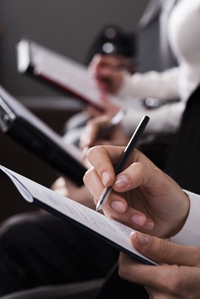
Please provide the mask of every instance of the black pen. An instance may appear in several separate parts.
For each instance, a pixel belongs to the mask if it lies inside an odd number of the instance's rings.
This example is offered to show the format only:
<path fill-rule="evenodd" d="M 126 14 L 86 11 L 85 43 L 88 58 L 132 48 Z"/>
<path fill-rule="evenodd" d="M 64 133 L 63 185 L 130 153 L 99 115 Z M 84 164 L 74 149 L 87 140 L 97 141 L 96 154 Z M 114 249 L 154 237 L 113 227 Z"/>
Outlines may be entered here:
<path fill-rule="evenodd" d="M 150 118 L 148 116 L 144 116 L 137 127 L 131 138 L 124 151 L 122 156 L 119 161 L 115 167 L 115 174 L 117 175 L 121 172 L 122 172 L 131 155 L 137 144 Z M 112 186 L 105 188 L 101 196 L 100 197 L 96 206 L 96 211 L 98 211 L 108 198 L 112 190 Z"/>

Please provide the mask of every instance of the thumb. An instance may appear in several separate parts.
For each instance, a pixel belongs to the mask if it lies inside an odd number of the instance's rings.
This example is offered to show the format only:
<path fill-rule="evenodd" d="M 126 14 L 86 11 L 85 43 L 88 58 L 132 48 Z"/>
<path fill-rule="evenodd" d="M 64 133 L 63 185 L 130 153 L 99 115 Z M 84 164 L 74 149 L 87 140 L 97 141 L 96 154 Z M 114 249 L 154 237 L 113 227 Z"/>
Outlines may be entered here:
<path fill-rule="evenodd" d="M 154 237 L 144 234 L 137 232 L 131 233 L 131 241 L 135 249 L 137 250 L 145 256 L 154 261 L 158 263 L 174 264 L 178 265 L 191 266 L 196 266 L 200 265 L 200 247 L 185 246 L 173 243 L 169 241 Z"/>

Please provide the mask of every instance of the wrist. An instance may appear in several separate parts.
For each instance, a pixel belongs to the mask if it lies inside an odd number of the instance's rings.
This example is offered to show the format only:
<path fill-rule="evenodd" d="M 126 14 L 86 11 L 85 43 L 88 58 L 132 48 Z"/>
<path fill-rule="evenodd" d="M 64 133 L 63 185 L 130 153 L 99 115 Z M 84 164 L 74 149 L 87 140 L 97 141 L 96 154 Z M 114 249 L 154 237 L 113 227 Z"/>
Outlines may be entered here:
<path fill-rule="evenodd" d="M 199 215 L 200 207 L 200 195 L 192 193 L 193 192 L 186 191 L 189 197 L 190 201 L 190 208 L 188 216 L 186 221 L 184 225 L 180 231 L 174 236 L 171 239 L 172 242 L 188 246 L 200 246 L 200 233 L 199 229 L 200 225 L 200 219 Z"/>
<path fill-rule="evenodd" d="M 185 196 L 184 204 L 182 208 L 182 212 L 179 220 L 177 219 L 175 223 L 177 223 L 176 224 L 169 233 L 168 236 L 168 238 L 171 238 L 178 234 L 183 228 L 187 220 L 190 210 L 190 201 L 189 197 L 187 193 L 183 192 Z"/>

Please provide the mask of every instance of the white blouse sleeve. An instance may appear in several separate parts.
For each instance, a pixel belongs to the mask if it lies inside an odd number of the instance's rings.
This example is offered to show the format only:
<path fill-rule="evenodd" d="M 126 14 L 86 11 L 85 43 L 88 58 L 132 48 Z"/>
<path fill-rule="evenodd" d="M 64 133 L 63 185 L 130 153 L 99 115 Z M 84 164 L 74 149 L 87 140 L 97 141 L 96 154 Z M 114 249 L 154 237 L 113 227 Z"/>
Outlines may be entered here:
<path fill-rule="evenodd" d="M 180 124 L 182 114 L 185 108 L 185 102 L 181 101 L 166 104 L 155 109 L 150 109 L 148 110 L 144 108 L 139 109 L 135 109 L 130 106 L 126 115 L 122 121 L 122 125 L 124 130 L 126 134 L 131 135 L 137 126 L 144 114 L 149 115 L 150 119 L 149 123 L 144 132 L 148 134 L 167 133 L 172 133 L 176 132 Z"/>
<path fill-rule="evenodd" d="M 184 245 L 191 246 L 200 246 L 200 195 L 195 194 L 191 192 L 185 191 L 188 195 L 190 200 L 190 211 L 187 219 L 185 224 L 179 233 L 170 239 L 172 242 Z"/>
<path fill-rule="evenodd" d="M 175 99 L 179 98 L 178 86 L 179 70 L 179 66 L 174 68 L 170 69 L 163 72 L 150 71 L 145 73 L 136 73 L 131 76 L 128 72 L 124 74 L 124 78 L 123 83 L 117 95 L 124 97 L 125 96 L 137 97 L 142 98 L 152 97 L 165 100 Z"/>

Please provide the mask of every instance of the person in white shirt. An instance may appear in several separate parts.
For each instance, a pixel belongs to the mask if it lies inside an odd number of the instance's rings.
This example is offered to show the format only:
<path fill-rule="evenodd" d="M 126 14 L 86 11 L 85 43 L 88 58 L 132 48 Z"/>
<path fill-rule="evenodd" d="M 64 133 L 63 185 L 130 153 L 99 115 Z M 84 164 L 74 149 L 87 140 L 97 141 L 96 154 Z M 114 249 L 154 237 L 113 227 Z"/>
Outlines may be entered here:
<path fill-rule="evenodd" d="M 124 147 L 118 147 L 105 145 L 91 148 L 88 153 L 88 158 L 92 166 L 84 176 L 84 182 L 94 198 L 96 204 L 105 187 L 112 186 L 113 191 L 108 199 L 102 207 L 104 214 L 125 224 L 138 231 L 130 235 L 133 246 L 144 255 L 158 263 L 157 267 L 143 264 L 120 252 L 118 264 L 118 273 L 124 279 L 116 281 L 115 275 L 109 290 L 105 283 L 94 297 L 86 297 L 98 299 L 107 298 L 111 293 L 113 298 L 131 298 L 144 299 L 151 298 L 156 299 L 165 298 L 176 299 L 180 298 L 185 299 L 191 298 L 198 299 L 200 291 L 200 233 L 199 229 L 200 221 L 200 196 L 180 188 L 178 184 L 150 161 L 147 157 L 136 149 L 131 156 L 126 169 L 115 177 L 113 165 L 117 162 L 123 153 Z M 33 289 L 27 292 L 18 292 L 0 298 L 11 299 L 21 299 L 31 295 L 31 298 L 48 298 L 49 293 L 44 291 L 41 289 Z M 50 298 L 62 298 L 68 294 L 66 289 L 60 295 L 58 287 Z M 108 283 L 114 274 L 108 276 Z"/>
<path fill-rule="evenodd" d="M 159 266 L 151 266 L 142 264 L 121 253 L 119 260 L 119 275 L 124 279 L 137 284 L 144 286 L 149 296 L 137 297 L 138 298 L 151 298 L 155 299 L 166 298 L 199 298 L 200 288 L 199 279 L 200 281 L 200 233 L 199 229 L 200 221 L 200 196 L 190 192 L 182 190 L 178 184 L 153 164 L 150 160 L 137 150 L 134 151 L 126 169 L 115 177 L 113 166 L 123 153 L 123 147 L 105 146 L 99 146 L 91 149 L 88 153 L 88 158 L 93 167 L 86 174 L 84 178 L 85 184 L 93 195 L 96 204 L 105 187 L 112 186 L 113 191 L 102 207 L 103 212 L 108 216 L 121 222 L 139 231 L 130 236 L 133 245 L 136 249 L 149 258 L 157 262 Z M 113 298 L 118 290 L 119 282 L 114 288 L 112 284 Z M 135 298 L 135 294 L 130 292 L 128 298 Z M 120 290 L 123 294 L 123 283 Z M 125 286 L 127 291 L 128 285 Z M 104 298 L 100 296 L 96 298 Z"/>
<path fill-rule="evenodd" d="M 188 99 L 200 83 L 200 42 L 198 38 L 197 39 L 200 25 L 200 0 L 191 1 L 187 0 L 178 0 L 169 17 L 168 26 L 168 37 L 171 48 L 178 61 L 179 66 L 171 68 L 162 72 L 152 71 L 144 73 L 136 73 L 131 76 L 128 72 L 117 70 L 113 68 L 107 57 L 100 56 L 96 56 L 91 63 L 90 68 L 94 75 L 100 89 L 122 96 L 129 96 L 143 98 L 149 97 L 163 99 L 173 100 L 179 97 L 181 101 L 169 106 L 167 105 L 161 107 L 161 109 L 150 110 L 148 114 L 151 118 L 151 122 L 147 128 L 147 132 L 155 132 L 169 130 L 175 130 L 179 126 L 181 117 Z M 123 122 L 125 131 L 130 134 L 131 130 L 136 127 L 144 112 L 135 111 L 131 108 Z"/>
<path fill-rule="evenodd" d="M 176 0 L 150 0 L 134 32 L 135 38 L 129 34 L 126 34 L 129 40 L 127 44 L 126 39 L 120 37 L 120 31 L 116 30 L 116 26 L 108 26 L 96 40 L 89 53 L 87 61 L 87 66 L 90 62 L 96 53 L 102 54 L 105 60 L 116 66 L 119 64 L 122 66 L 120 59 L 121 54 L 127 58 L 122 60 L 124 60 L 124 67 L 132 66 L 131 73 L 138 71 L 143 73 L 151 70 L 158 71 L 162 71 L 179 65 L 169 46 L 166 31 L 166 25 L 168 21 L 168 17 L 174 6 Z M 157 165 L 163 169 L 166 159 L 166 155 L 169 147 L 179 126 L 180 119 L 185 105 L 180 105 L 178 97 L 168 100 L 167 96 L 164 100 L 157 97 L 152 97 L 147 92 L 147 98 L 139 97 L 122 99 L 123 105 L 128 105 L 130 110 L 123 122 L 124 128 L 127 134 L 130 135 L 137 124 L 137 122 L 144 113 L 149 113 L 152 120 L 147 132 L 140 145 L 147 156 Z M 72 142 L 78 146 L 80 136 L 88 118 L 92 118 L 103 113 L 90 108 L 85 112 L 82 112 L 74 116 L 66 122 L 64 140 L 66 142 Z M 104 100 L 105 109 L 103 114 L 108 114 L 112 116 L 115 110 L 119 108 Z M 146 88 L 149 89 L 148 81 Z"/>
<path fill-rule="evenodd" d="M 198 80 L 196 80 L 197 76 L 196 75 L 198 71 L 198 63 L 200 60 L 196 61 L 196 57 L 193 52 L 192 55 L 192 63 L 189 59 L 189 64 L 187 63 L 182 65 L 185 65 L 184 69 L 183 67 L 184 72 L 182 73 L 186 74 L 190 74 L 191 76 L 192 77 L 188 76 L 188 79 L 192 78 L 192 80 L 186 81 L 188 82 L 193 82 L 187 86 L 190 88 L 184 89 L 184 96 L 182 101 L 181 102 L 184 107 L 183 106 L 183 111 L 185 107 L 185 100 L 187 100 L 187 96 L 189 96 L 191 91 L 192 92 L 195 88 L 196 84 L 198 84 Z M 191 13 L 191 23 L 193 23 L 193 25 L 197 25 L 198 29 L 199 28 L 198 24 L 200 19 L 198 13 L 199 15 L 199 9 L 196 10 L 196 15 L 195 13 L 195 9 L 198 8 L 199 8 L 199 0 L 193 0 L 190 4 L 188 0 L 183 0 L 178 2 L 181 2 L 177 4 L 177 11 L 179 6 L 179 8 L 181 8 L 183 3 L 183 9 L 182 14 L 183 12 L 187 13 L 188 11 L 188 17 Z M 187 42 L 186 45 L 183 42 L 181 38 L 185 36 L 186 37 L 188 37 L 192 39 L 191 42 L 188 43 L 189 47 L 188 48 L 186 47 L 189 50 L 184 52 L 180 52 L 185 54 L 191 53 L 189 48 L 193 44 L 191 43 L 194 42 L 193 48 L 191 49 L 196 49 L 195 45 L 196 46 L 198 46 L 199 42 L 199 39 L 196 37 L 195 39 L 193 36 L 188 30 L 190 29 L 192 30 L 190 26 L 188 26 L 187 31 L 185 29 L 184 34 L 181 35 L 181 34 L 178 29 L 181 27 L 177 27 L 177 31 L 174 31 L 177 35 L 181 41 L 179 50 L 182 49 L 182 46 L 187 46 Z M 177 91 L 178 93 L 178 89 L 175 88 L 175 85 L 177 87 L 179 85 L 174 84 L 178 82 L 179 81 L 174 79 L 173 81 L 173 87 L 171 91 L 171 98 L 173 98 L 176 94 Z M 47 275 L 42 275 L 41 273 L 43 272 L 39 271 L 35 271 L 37 280 L 35 280 L 37 282 L 39 273 L 43 281 L 43 278 L 47 279 Z M 36 241 L 36 243 L 34 238 L 32 238 L 34 245 L 34 249 L 35 247 L 35 245 L 38 244 L 38 247 L 39 251 L 37 252 L 41 252 L 41 247 L 40 242 Z M 169 114 L 165 113 L 161 118 L 161 122 L 163 119 L 164 126 L 162 127 L 165 127 L 164 118 L 164 116 L 168 118 L 167 121 L 170 119 Z M 155 128 L 156 131 L 159 126 L 161 129 L 160 121 L 156 121 L 158 122 L 154 122 Z M 166 86 L 168 85 L 170 80 L 164 79 L 167 77 L 163 76 L 162 79 L 160 82 L 161 82 L 167 82 Z M 35 269 L 35 259 L 33 259 L 33 255 L 31 250 L 30 259 L 32 262 L 33 260 L 33 265 Z M 164 89 L 161 87 L 161 83 L 157 87 L 157 91 L 159 91 L 163 93 Z M 129 86 L 128 82 L 132 82 L 130 77 L 128 77 L 127 81 L 125 79 L 124 83 L 125 85 L 125 80 L 127 83 L 126 86 L 128 91 L 128 86 Z M 177 73 L 175 69 L 174 74 L 173 71 L 171 74 L 169 78 L 171 79 L 172 73 L 173 73 L 173 78 L 176 78 L 178 71 Z M 196 290 L 195 285 L 196 287 L 195 281 L 192 281 L 193 285 L 192 286 L 192 291 L 194 291 Z M 62 257 L 61 254 L 55 254 L 55 252 L 54 250 L 52 251 L 55 259 L 56 255 L 58 257 Z M 131 119 L 131 121 L 135 121 L 136 124 L 138 124 L 138 120 L 135 115 L 135 117 Z M 32 283 L 34 280 L 28 279 L 25 278 L 28 276 L 24 275 L 23 276 L 26 280 L 27 281 Z M 10 280 L 6 280 L 9 285 L 9 287 L 13 287 L 14 284 L 9 282 L 11 281 Z M 191 65 L 195 65 L 194 72 L 191 71 L 194 70 L 190 67 L 187 68 L 186 66 L 193 66 Z M 129 273 L 128 273 L 130 278 L 133 279 L 132 277 L 131 268 Z M 138 73 L 136 78 L 138 78 L 138 82 L 140 82 L 140 76 Z M 48 269 L 47 268 L 46 265 L 47 265 L 45 260 L 44 266 L 44 270 Z M 98 78 L 100 78 L 103 74 L 99 72 L 98 74 Z M 14 246 L 13 244 L 13 248 L 16 249 L 20 249 L 19 246 Z M 149 111 L 151 119 L 152 120 L 153 120 L 153 116 L 151 112 Z M 61 267 L 63 268 L 63 274 L 66 274 L 65 267 Z M 24 225 L 24 229 L 27 233 L 27 229 L 26 224 Z M 193 265 L 192 271 L 195 270 L 195 261 Z M 49 231 L 52 231 L 50 230 L 48 225 L 47 235 L 49 235 Z M 40 258 L 38 265 L 41 267 L 41 260 Z M 131 132 L 132 134 L 133 127 L 133 123 L 131 123 L 132 129 L 131 127 Z M 57 229 L 55 234 L 56 238 L 58 236 Z M 59 242 L 55 242 L 56 246 L 57 245 L 61 244 Z M 58 277 L 58 273 L 56 270 L 55 276 Z M 33 224 L 41 222 L 36 219 L 37 220 Z M 7 255 L 8 253 L 7 247 L 5 251 Z M 18 275 L 12 275 L 14 276 L 18 278 L 20 276 Z M 50 251 L 50 247 L 48 246 L 47 245 L 48 251 Z M 50 271 L 47 272 L 51 275 L 53 273 Z M 44 251 L 45 257 L 46 255 L 46 248 Z M 27 264 L 27 260 L 25 260 L 25 267 Z M 180 59 L 180 62 L 184 62 L 183 59 Z M 175 122 L 177 119 L 176 120 L 175 118 L 171 120 Z M 22 246 L 21 249 L 25 249 L 25 246 Z M 28 234 L 32 237 L 30 233 L 30 231 L 28 231 Z M 22 257 L 24 257 L 24 252 L 22 252 Z M 153 283 L 154 282 L 151 282 L 151 286 L 154 286 Z M 198 229 L 198 225 L 195 225 L 195 229 L 197 227 Z M 43 217 L 46 218 L 49 216 L 47 215 Z M 138 222 L 140 218 L 136 217 L 137 219 Z M 190 236 L 190 230 L 189 233 L 186 235 Z M 92 264 L 92 269 L 94 269 L 95 268 Z M 156 92 L 156 97 L 157 99 L 158 95 Z M 27 249 L 31 247 L 27 245 Z M 10 271 L 11 274 L 15 272 L 11 271 Z M 188 224 L 189 222 L 189 217 L 187 222 Z M 163 262 L 160 260 L 158 260 L 158 262 Z M 124 274 L 123 270 L 120 272 Z M 19 272 L 23 274 L 23 271 L 21 271 Z M 192 8 L 195 8 L 193 12 Z M 174 20 L 176 21 L 176 19 L 174 16 Z M 197 211 L 199 210 L 195 209 L 193 210 Z M 23 218 L 21 223 L 23 224 L 23 223 Z M 16 227 L 16 225 L 11 226 L 14 227 Z M 10 240 L 14 241 L 13 240 L 12 237 Z M 29 271 L 32 273 L 34 272 L 34 271 Z M 139 282 L 138 280 L 138 283 L 142 283 L 141 281 Z M 121 90 L 122 93 L 123 89 L 123 87 Z M 19 237 L 18 239 L 17 237 L 17 243 L 18 241 Z M 74 251 L 72 253 L 74 256 Z M 174 260 L 172 258 L 173 262 L 174 264 Z M 5 244 L 5 242 L 1 243 L 4 244 Z M 187 10 L 187 6 L 188 4 L 188 8 Z M 193 83 L 194 81 L 195 83 L 194 85 Z M 140 90 L 144 90 L 146 89 L 142 89 Z M 153 123 L 151 120 L 151 124 Z M 29 219 L 28 222 L 29 223 L 30 223 Z M 24 223 L 26 223 L 26 221 L 24 221 Z M 59 232 L 61 231 L 63 230 L 59 230 Z M 158 259 L 159 259 L 158 255 L 157 258 Z M 4 260 L 2 257 L 2 261 Z M 20 259 L 16 259 L 17 261 Z M 20 267 L 17 269 L 21 269 Z M 83 268 L 87 270 L 85 267 Z M 154 277 L 152 276 L 150 275 L 150 277 Z M 184 298 L 183 296 L 180 298 Z M 179 51 L 176 52 L 179 54 L 181 54 L 177 52 Z M 177 237 L 180 235 L 178 234 L 179 235 L 175 237 Z M 185 286 L 187 287 L 186 283 Z M 181 56 L 178 57 L 181 58 Z M 145 77 L 146 76 L 142 77 L 145 78 Z M 154 78 L 154 76 L 151 77 Z M 193 80 L 194 77 L 195 80 Z M 139 116 L 138 116 L 139 118 L 141 117 Z M 161 172 L 157 173 L 160 174 L 160 173 Z M 175 219 L 176 221 L 178 220 L 176 219 Z M 66 247 L 69 248 L 69 246 Z M 147 251 L 146 254 L 148 254 Z M 17 256 L 16 253 L 15 256 Z M 49 261 L 52 262 L 52 261 L 53 260 Z M 7 269 L 7 267 L 4 268 Z M 123 274 L 122 274 L 123 276 L 125 275 Z M 63 281 L 66 282 L 66 280 Z M 186 6 L 184 5 L 187 4 Z M 172 17 L 173 13 L 171 16 Z M 155 74 L 157 73 L 152 73 Z M 172 104 L 175 105 L 177 104 Z M 174 110 L 174 105 L 173 108 Z M 183 197 L 186 198 L 188 197 Z M 53 224 L 52 227 L 54 226 Z M 62 244 L 64 243 L 63 241 Z M 190 250 L 189 253 L 190 255 Z M 168 262 L 170 261 L 165 261 Z M 123 269 L 122 267 L 120 268 Z M 194 62 L 193 60 L 194 58 Z M 197 61 L 197 65 L 196 63 Z"/>

